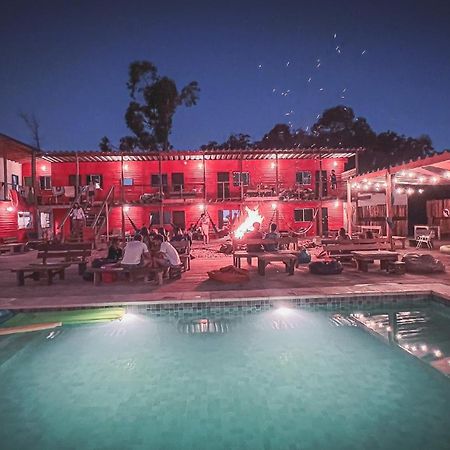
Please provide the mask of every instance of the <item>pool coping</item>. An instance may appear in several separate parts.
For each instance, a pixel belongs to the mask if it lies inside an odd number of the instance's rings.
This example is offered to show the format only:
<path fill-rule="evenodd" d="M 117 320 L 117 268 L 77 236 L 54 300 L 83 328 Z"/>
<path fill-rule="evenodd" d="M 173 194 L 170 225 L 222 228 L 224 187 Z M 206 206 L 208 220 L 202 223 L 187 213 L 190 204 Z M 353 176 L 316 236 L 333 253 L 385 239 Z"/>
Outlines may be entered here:
<path fill-rule="evenodd" d="M 34 310 L 88 308 L 98 308 L 116 306 L 170 305 L 229 305 L 246 304 L 260 302 L 267 304 L 272 304 L 295 301 L 303 303 L 336 303 L 345 298 L 356 298 L 361 299 L 379 297 L 391 297 L 422 295 L 438 297 L 443 303 L 450 303 L 450 286 L 439 283 L 427 284 L 427 285 L 387 283 L 349 286 L 340 286 L 317 289 L 289 289 L 284 294 L 278 289 L 255 290 L 249 291 L 199 291 L 186 292 L 133 294 L 128 296 L 122 295 L 108 295 L 96 296 L 98 301 L 87 301 L 85 296 L 64 297 L 64 303 L 56 303 L 53 298 L 38 297 L 30 299 L 8 298 L 0 298 L 0 309 L 11 310 Z"/>

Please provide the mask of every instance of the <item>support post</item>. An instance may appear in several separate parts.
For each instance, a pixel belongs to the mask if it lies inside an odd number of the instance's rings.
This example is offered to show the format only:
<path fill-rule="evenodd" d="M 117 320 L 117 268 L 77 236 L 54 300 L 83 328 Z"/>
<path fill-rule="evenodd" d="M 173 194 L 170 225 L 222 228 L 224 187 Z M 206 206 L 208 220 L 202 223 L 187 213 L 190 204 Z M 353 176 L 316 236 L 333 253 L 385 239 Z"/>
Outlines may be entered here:
<path fill-rule="evenodd" d="M 323 201 L 323 188 L 322 167 L 322 157 L 320 149 L 319 151 L 319 193 L 318 191 L 319 197 L 319 201 L 318 222 L 318 233 L 319 237 L 323 237 L 323 213 L 322 209 Z"/>
<path fill-rule="evenodd" d="M 121 152 L 121 227 L 122 241 L 125 242 L 125 225 L 124 206 L 124 188 L 123 184 L 124 176 L 124 169 L 123 152 Z"/>
<path fill-rule="evenodd" d="M 240 201 L 243 202 L 244 198 L 244 187 L 242 178 L 243 166 L 243 153 L 241 150 L 240 155 L 240 179 Z"/>
<path fill-rule="evenodd" d="M 203 176 L 203 193 L 204 205 L 204 209 L 206 209 L 207 196 L 206 183 L 206 164 L 205 153 L 203 150 L 202 158 Z"/>
<path fill-rule="evenodd" d="M 278 152 L 275 152 L 275 157 L 276 157 L 275 161 L 275 165 L 276 173 L 275 172 L 276 178 L 276 190 L 275 188 L 277 200 L 276 207 L 276 222 L 278 232 L 279 230 L 279 213 L 278 209 L 279 191 L 280 193 L 279 186 L 279 165 Z"/>
<path fill-rule="evenodd" d="M 7 161 L 7 152 L 5 152 L 3 156 L 3 171 L 4 177 L 3 192 L 4 200 L 7 200 L 8 198 L 8 180 Z"/>
<path fill-rule="evenodd" d="M 75 185 L 76 189 L 75 198 L 77 198 L 79 193 L 80 187 L 79 178 L 80 174 L 80 170 L 79 161 L 78 152 L 76 152 L 76 178 Z"/>
<path fill-rule="evenodd" d="M 347 178 L 347 187 L 346 185 L 347 191 L 346 214 L 347 216 L 347 232 L 350 237 L 352 236 L 352 197 L 351 184 L 351 180 Z"/>
<path fill-rule="evenodd" d="M 164 225 L 164 216 L 163 218 L 164 210 L 163 202 L 164 194 L 163 190 L 162 169 L 162 159 L 161 152 L 159 152 L 158 155 L 158 162 L 159 184 L 159 195 L 160 199 L 159 218 L 160 218 L 159 223 L 161 227 Z"/>
<path fill-rule="evenodd" d="M 109 205 L 107 201 L 105 206 L 106 222 L 106 240 L 108 243 L 110 239 L 109 238 Z"/>
<path fill-rule="evenodd" d="M 386 227 L 386 234 L 389 240 L 392 238 L 392 230 L 388 223 L 393 223 L 393 209 L 392 186 L 392 176 L 389 169 L 386 172 L 386 220 L 387 218 Z"/>

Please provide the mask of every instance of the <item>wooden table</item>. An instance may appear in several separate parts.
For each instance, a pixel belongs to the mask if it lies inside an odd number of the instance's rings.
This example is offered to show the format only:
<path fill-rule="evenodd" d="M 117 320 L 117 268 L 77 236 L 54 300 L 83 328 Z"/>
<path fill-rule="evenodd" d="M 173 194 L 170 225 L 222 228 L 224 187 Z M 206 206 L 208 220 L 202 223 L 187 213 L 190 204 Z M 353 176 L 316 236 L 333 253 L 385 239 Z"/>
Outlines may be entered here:
<path fill-rule="evenodd" d="M 31 278 L 35 281 L 39 281 L 42 274 L 46 277 L 48 286 L 53 283 L 53 278 L 57 275 L 59 275 L 59 279 L 63 280 L 65 277 L 65 269 L 70 266 L 70 264 L 62 263 L 50 263 L 48 264 L 29 264 L 28 266 L 18 269 L 12 269 L 12 272 L 16 273 L 17 282 L 18 286 L 24 286 L 26 278 Z"/>
<path fill-rule="evenodd" d="M 0 247 L 0 254 L 3 252 L 7 252 L 13 255 L 16 251 L 20 253 L 23 253 L 25 249 L 25 243 L 8 243 L 6 244 L 1 244 Z"/>
<path fill-rule="evenodd" d="M 266 266 L 271 262 L 280 261 L 284 263 L 286 267 L 286 272 L 290 275 L 294 275 L 295 262 L 298 257 L 294 254 L 280 251 L 280 252 L 267 253 L 262 253 L 256 257 L 258 257 L 258 271 L 259 275 L 264 276 Z"/>
<path fill-rule="evenodd" d="M 399 253 L 391 251 L 351 251 L 352 254 L 357 264 L 357 269 L 364 272 L 368 272 L 369 263 L 373 263 L 376 259 L 380 261 L 380 268 L 383 270 L 387 270 L 389 266 L 389 262 L 394 262 L 398 260 Z"/>

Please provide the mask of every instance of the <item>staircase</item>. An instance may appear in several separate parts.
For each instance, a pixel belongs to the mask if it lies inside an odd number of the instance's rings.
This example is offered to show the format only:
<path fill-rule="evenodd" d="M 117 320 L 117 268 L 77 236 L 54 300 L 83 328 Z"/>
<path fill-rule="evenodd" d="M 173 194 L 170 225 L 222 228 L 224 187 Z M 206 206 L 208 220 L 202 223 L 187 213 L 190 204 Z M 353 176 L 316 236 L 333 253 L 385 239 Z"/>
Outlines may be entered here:
<path fill-rule="evenodd" d="M 114 201 L 114 187 L 111 187 L 105 199 L 101 205 L 95 204 L 84 206 L 85 220 L 85 225 L 80 233 L 75 234 L 72 229 L 70 237 L 64 239 L 68 242 L 95 242 L 99 239 L 102 232 L 107 231 L 108 216 Z M 75 203 L 79 202 L 79 198 L 76 199 L 68 210 L 58 229 L 62 229 L 66 221 L 69 220 L 71 212 Z"/>

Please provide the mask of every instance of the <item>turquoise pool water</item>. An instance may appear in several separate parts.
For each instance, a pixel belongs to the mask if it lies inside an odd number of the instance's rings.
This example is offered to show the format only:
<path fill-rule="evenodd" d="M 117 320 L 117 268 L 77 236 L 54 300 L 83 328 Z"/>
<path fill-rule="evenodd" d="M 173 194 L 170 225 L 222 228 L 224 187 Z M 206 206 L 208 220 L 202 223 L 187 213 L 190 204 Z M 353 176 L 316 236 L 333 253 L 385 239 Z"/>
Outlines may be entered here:
<path fill-rule="evenodd" d="M 249 314 L 209 312 L 191 316 L 156 316 L 145 312 L 128 314 L 123 321 L 98 325 L 64 327 L 53 332 L 46 331 L 0 338 L 0 449 L 365 449 L 445 449 L 450 441 L 450 380 L 396 345 L 388 345 L 351 320 L 350 312 L 318 311 L 282 308 Z M 450 334 L 446 309 L 439 305 L 425 305 L 406 310 L 397 305 L 397 310 L 371 310 L 370 324 L 374 330 L 384 330 L 378 323 L 386 322 L 384 314 L 409 311 L 427 318 L 427 326 L 418 325 L 397 330 L 400 339 L 426 340 L 430 349 L 449 350 Z M 431 331 L 430 325 L 447 323 L 447 328 Z"/>

